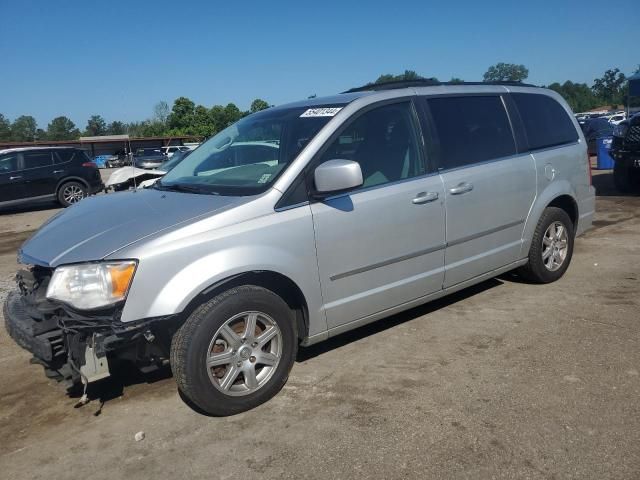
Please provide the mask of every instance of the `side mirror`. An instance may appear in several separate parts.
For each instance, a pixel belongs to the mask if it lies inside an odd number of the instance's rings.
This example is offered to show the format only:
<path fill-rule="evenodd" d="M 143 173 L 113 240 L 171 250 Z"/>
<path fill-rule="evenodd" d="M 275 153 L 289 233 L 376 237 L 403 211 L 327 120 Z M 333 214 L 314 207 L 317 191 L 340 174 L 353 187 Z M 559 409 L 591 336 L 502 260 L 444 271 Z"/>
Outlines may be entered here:
<path fill-rule="evenodd" d="M 315 188 L 316 192 L 322 196 L 331 193 L 336 193 L 358 187 L 363 184 L 363 178 L 361 169 L 359 163 L 349 160 L 339 159 L 335 159 L 324 162 L 315 169 L 314 174 Z"/>

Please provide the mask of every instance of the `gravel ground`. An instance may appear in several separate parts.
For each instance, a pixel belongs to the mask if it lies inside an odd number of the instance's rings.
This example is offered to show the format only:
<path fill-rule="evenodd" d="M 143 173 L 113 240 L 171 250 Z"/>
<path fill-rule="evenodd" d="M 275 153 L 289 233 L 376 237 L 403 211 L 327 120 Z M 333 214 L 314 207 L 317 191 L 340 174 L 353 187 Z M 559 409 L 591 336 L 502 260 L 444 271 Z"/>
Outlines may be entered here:
<path fill-rule="evenodd" d="M 593 177 L 599 192 L 595 228 L 577 240 L 573 262 L 565 277 L 555 284 L 540 286 L 519 283 L 516 277 L 505 275 L 436 302 L 383 320 L 310 348 L 302 349 L 286 386 L 273 400 L 255 410 L 229 418 L 209 418 L 192 411 L 179 397 L 168 369 L 150 377 L 123 371 L 94 389 L 90 404 L 74 409 L 76 400 L 45 378 L 39 366 L 29 364 L 29 354 L 19 348 L 0 329 L 0 467 L 4 478 L 23 479 L 90 478 L 94 479 L 135 478 L 399 478 L 640 479 L 640 298 L 640 197 L 613 196 L 610 171 Z M 3 214 L 0 238 L 0 296 L 12 287 L 16 247 L 55 210 L 41 207 Z M 133 436 L 142 430 L 145 438 L 137 442 Z"/>

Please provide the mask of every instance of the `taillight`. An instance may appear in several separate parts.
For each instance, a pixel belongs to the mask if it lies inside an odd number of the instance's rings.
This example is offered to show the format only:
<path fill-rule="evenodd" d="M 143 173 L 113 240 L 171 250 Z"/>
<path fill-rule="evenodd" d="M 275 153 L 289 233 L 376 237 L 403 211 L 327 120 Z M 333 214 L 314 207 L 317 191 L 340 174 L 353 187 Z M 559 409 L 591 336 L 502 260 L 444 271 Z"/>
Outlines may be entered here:
<path fill-rule="evenodd" d="M 589 178 L 589 185 L 592 186 L 592 179 L 591 162 L 590 157 L 588 152 L 586 153 L 587 167 Z"/>
<path fill-rule="evenodd" d="M 85 162 L 81 164 L 82 167 L 86 167 L 97 168 L 97 164 L 94 162 Z"/>

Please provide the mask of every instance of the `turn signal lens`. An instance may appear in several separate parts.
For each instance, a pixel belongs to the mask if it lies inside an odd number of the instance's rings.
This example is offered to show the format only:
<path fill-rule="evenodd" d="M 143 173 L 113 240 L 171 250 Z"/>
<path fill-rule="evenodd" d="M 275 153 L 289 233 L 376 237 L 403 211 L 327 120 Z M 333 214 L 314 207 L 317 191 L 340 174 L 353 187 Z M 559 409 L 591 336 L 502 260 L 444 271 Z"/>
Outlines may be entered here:
<path fill-rule="evenodd" d="M 107 266 L 108 273 L 111 281 L 111 296 L 115 298 L 124 298 L 128 289 L 135 270 L 135 263 L 124 263 L 126 264 L 108 265 Z"/>

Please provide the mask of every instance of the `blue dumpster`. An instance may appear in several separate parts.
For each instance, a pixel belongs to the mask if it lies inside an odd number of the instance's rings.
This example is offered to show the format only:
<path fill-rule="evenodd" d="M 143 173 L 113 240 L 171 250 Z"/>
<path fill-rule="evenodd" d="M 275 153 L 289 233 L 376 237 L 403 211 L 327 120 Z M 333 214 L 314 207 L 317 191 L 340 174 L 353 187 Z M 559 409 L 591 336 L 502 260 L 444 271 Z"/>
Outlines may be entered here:
<path fill-rule="evenodd" d="M 600 137 L 596 139 L 597 153 L 597 170 L 610 169 L 614 169 L 614 161 L 610 154 L 610 150 L 612 141 L 612 137 Z"/>

